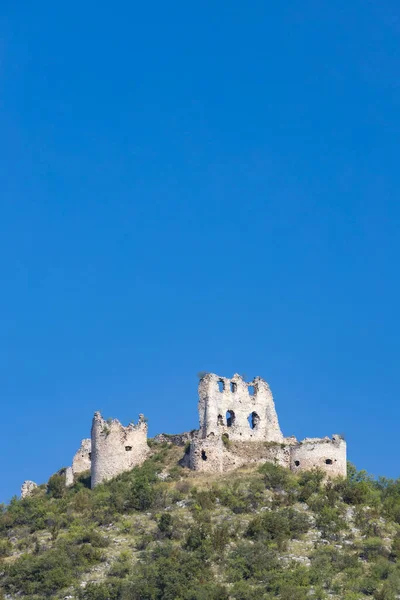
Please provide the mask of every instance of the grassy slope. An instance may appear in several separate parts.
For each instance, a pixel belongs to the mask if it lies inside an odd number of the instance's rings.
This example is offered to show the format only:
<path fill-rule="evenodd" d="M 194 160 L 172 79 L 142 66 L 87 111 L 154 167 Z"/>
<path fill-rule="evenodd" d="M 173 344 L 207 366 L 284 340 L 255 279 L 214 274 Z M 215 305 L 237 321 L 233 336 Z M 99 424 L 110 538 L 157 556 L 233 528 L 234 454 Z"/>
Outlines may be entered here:
<path fill-rule="evenodd" d="M 396 565 L 400 550 L 400 482 L 383 480 L 377 482 L 351 468 L 348 480 L 322 486 L 320 473 L 304 474 L 298 477 L 274 465 L 244 469 L 222 476 L 200 475 L 178 466 L 183 449 L 164 444 L 153 447 L 153 455 L 143 466 L 91 491 L 84 477 L 67 491 L 60 475 L 51 477 L 47 491 L 43 486 L 30 498 L 12 501 L 0 514 L 0 584 L 5 598 L 81 598 L 87 600 L 126 599 L 141 600 L 255 600 L 277 598 L 285 600 L 322 599 L 326 598 L 352 600 L 369 597 L 378 600 L 393 600 L 400 597 L 400 568 Z"/>

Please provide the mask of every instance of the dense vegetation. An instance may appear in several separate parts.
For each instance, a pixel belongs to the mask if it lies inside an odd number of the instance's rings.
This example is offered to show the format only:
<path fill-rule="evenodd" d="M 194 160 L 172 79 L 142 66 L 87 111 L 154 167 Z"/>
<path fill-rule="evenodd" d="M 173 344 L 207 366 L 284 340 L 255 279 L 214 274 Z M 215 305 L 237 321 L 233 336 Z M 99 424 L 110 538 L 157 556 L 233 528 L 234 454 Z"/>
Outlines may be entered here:
<path fill-rule="evenodd" d="M 368 597 L 377 600 L 394 600 L 400 593 L 400 568 L 396 560 L 400 554 L 400 480 L 373 479 L 364 472 L 357 472 L 350 464 L 348 479 L 323 484 L 320 472 L 305 473 L 298 477 L 271 463 L 258 468 L 242 469 L 225 477 L 202 476 L 176 465 L 182 450 L 166 443 L 153 448 L 153 456 L 141 467 L 91 491 L 88 478 L 82 477 L 71 489 L 65 489 L 63 475 L 55 475 L 28 499 L 14 499 L 0 510 L 0 598 L 69 598 L 87 600 L 263 600 L 277 598 L 282 600 L 329 599 L 357 600 Z"/>

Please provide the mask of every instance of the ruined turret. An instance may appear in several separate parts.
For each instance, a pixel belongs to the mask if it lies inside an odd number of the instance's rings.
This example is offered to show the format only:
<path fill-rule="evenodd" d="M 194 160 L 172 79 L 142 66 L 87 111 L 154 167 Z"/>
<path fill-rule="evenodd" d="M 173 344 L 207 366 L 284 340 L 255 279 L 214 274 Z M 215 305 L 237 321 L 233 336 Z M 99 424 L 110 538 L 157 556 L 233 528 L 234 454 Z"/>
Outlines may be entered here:
<path fill-rule="evenodd" d="M 125 427 L 116 419 L 105 421 L 99 412 L 96 412 L 93 419 L 91 434 L 91 484 L 92 488 L 101 483 L 108 480 L 125 471 L 130 471 L 133 467 L 143 463 L 149 452 L 147 441 L 147 433 L 148 427 L 143 415 L 139 415 L 139 420 L 137 426 L 132 423 Z"/>

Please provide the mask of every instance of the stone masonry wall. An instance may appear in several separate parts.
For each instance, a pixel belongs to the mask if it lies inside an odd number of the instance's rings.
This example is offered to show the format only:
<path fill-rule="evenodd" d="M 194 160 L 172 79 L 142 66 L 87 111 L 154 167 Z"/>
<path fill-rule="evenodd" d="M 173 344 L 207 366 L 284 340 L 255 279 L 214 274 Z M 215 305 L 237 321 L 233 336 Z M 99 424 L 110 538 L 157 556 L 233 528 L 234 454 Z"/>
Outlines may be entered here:
<path fill-rule="evenodd" d="M 306 438 L 301 442 L 291 448 L 291 454 L 290 467 L 292 471 L 296 472 L 318 468 L 324 471 L 328 477 L 338 477 L 336 476 L 346 477 L 347 473 L 347 453 L 346 442 L 338 435 L 333 435 L 331 440 L 329 437 L 323 438 Z"/>
<path fill-rule="evenodd" d="M 24 481 L 21 487 L 21 498 L 24 498 L 30 496 L 37 487 L 38 487 L 36 483 L 32 481 L 28 480 L 25 480 L 27 481 Z"/>
<path fill-rule="evenodd" d="M 72 464 L 72 470 L 74 475 L 87 471 L 91 469 L 91 438 L 87 438 L 82 440 L 80 447 L 74 456 Z"/>
<path fill-rule="evenodd" d="M 116 419 L 109 422 L 104 420 L 99 412 L 96 412 L 93 419 L 91 437 L 92 444 L 91 459 L 91 484 L 92 488 L 104 481 L 108 480 L 123 472 L 128 471 L 144 462 L 150 450 L 147 443 L 147 424 L 144 420 L 143 415 L 139 415 L 138 425 L 131 424 L 125 427 Z"/>
<path fill-rule="evenodd" d="M 261 377 L 256 377 L 252 382 L 246 383 L 240 375 L 236 374 L 230 380 L 210 373 L 205 375 L 199 382 L 199 401 L 198 405 L 200 422 L 200 437 L 205 438 L 227 434 L 230 440 L 258 440 L 278 442 L 283 442 L 283 437 L 279 425 L 272 394 L 268 385 Z"/>
<path fill-rule="evenodd" d="M 189 463 L 190 468 L 197 471 L 212 473 L 222 473 L 224 470 L 223 458 L 224 460 L 224 448 L 221 438 L 211 438 L 207 439 L 195 439 L 191 441 Z"/>

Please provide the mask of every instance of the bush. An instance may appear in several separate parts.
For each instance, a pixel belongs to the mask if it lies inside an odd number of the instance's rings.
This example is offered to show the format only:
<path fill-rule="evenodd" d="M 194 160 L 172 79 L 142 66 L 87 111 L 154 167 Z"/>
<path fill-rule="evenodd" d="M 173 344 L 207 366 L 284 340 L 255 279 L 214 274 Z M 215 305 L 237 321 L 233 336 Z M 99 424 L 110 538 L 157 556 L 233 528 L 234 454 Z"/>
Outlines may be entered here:
<path fill-rule="evenodd" d="M 280 466 L 276 464 L 266 462 L 258 468 L 259 472 L 263 475 L 263 479 L 266 487 L 270 489 L 274 489 L 291 490 L 295 487 L 296 483 L 293 474 L 286 468 Z"/>
<path fill-rule="evenodd" d="M 281 511 L 267 511 L 257 516 L 250 522 L 246 532 L 247 536 L 253 539 L 262 539 L 266 541 L 275 541 L 280 545 L 285 541 L 298 537 L 307 532 L 310 526 L 308 517 L 304 514 L 292 509 L 285 509 Z"/>
<path fill-rule="evenodd" d="M 161 533 L 166 537 L 170 538 L 172 535 L 172 515 L 169 513 L 163 513 L 160 518 L 158 522 L 158 528 Z"/>
<path fill-rule="evenodd" d="M 51 476 L 48 482 L 47 491 L 49 495 L 55 498 L 62 498 L 66 491 L 65 479 L 65 475 L 57 474 Z"/>

